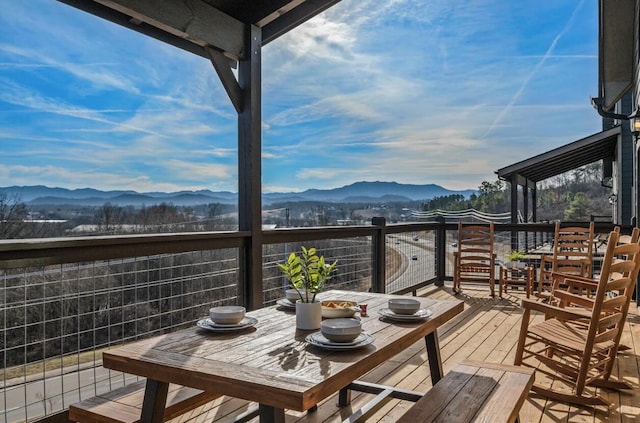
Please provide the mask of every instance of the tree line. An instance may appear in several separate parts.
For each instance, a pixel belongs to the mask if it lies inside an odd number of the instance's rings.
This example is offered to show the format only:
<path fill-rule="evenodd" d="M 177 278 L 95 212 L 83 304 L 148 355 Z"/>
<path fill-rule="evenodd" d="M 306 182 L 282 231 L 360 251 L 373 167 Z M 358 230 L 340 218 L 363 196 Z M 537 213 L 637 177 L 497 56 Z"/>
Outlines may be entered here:
<path fill-rule="evenodd" d="M 168 203 L 163 203 L 139 207 L 121 206 L 108 202 L 99 207 L 57 205 L 48 207 L 42 206 L 31 208 L 19 198 L 2 193 L 0 197 L 0 239 L 17 239 L 54 237 L 89 234 L 94 235 L 128 233 L 154 233 L 188 231 L 204 231 L 233 230 L 237 229 L 237 219 L 234 214 L 237 210 L 235 205 L 212 203 L 195 206 L 178 206 Z M 82 224 L 87 228 L 83 231 L 71 232 L 74 228 L 82 228 Z"/>
<path fill-rule="evenodd" d="M 613 189 L 603 185 L 601 176 L 602 168 L 601 164 L 597 162 L 549 179 L 540 183 L 537 189 L 537 221 L 561 220 L 570 221 L 584 221 L 589 220 L 591 215 L 604 216 L 612 216 L 612 206 L 608 201 Z M 428 211 L 438 209 L 454 211 L 458 210 L 473 209 L 487 213 L 504 213 L 510 210 L 511 193 L 508 184 L 499 180 L 494 181 L 483 181 L 478 188 L 478 194 L 474 194 L 467 198 L 461 195 L 451 195 L 438 197 L 422 203 L 422 211 Z M 523 210 L 523 200 L 520 195 L 518 209 Z"/>

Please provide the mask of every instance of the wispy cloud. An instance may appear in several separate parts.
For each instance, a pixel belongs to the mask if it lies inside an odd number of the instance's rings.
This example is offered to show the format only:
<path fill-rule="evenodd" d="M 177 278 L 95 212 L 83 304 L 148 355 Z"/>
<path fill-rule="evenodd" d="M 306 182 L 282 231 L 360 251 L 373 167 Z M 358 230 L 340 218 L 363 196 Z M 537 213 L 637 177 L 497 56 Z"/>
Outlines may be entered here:
<path fill-rule="evenodd" d="M 562 0 L 534 3 L 493 0 L 461 1 L 439 0 L 343 0 L 330 9 L 265 47 L 262 54 L 263 182 L 265 191 L 291 191 L 344 185 L 360 180 L 392 180 L 409 183 L 438 183 L 451 188 L 475 188 L 482 180 L 495 178 L 494 170 L 597 131 L 601 122 L 588 103 L 597 73 L 597 10 L 582 0 Z M 0 178 L 8 184 L 48 183 L 71 187 L 92 186 L 111 189 L 168 190 L 210 188 L 235 190 L 237 186 L 237 116 L 211 65 L 205 60 L 54 1 L 7 2 L 0 17 L 0 132 L 3 143 Z"/>
<path fill-rule="evenodd" d="M 552 55 L 561 37 L 568 32 L 574 22 L 578 12 L 584 4 L 584 0 L 581 0 L 576 7 L 564 26 L 552 41 L 544 56 L 542 56 L 538 62 L 524 80 L 507 105 L 497 116 L 482 138 L 486 138 L 493 130 L 504 118 L 509 112 L 513 106 L 519 99 L 527 86 L 538 71 L 543 67 L 546 62 Z"/>
<path fill-rule="evenodd" d="M 99 113 L 93 110 L 70 105 L 53 98 L 44 97 L 37 93 L 32 91 L 25 87 L 21 87 L 8 80 L 2 80 L 0 77 L 0 83 L 4 84 L 4 89 L 0 94 L 0 101 L 40 112 L 48 113 L 66 116 L 110 125 L 112 128 L 139 132 L 154 133 L 143 128 L 121 123 L 117 121 L 108 119 L 104 117 Z"/>

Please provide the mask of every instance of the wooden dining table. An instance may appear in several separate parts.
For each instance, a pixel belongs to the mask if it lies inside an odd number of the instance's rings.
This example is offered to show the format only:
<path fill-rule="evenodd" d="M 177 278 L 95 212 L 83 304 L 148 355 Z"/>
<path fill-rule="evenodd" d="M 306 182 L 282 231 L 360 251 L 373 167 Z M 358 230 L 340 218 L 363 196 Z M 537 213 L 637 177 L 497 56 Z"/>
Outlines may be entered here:
<path fill-rule="evenodd" d="M 434 385 L 443 375 L 436 329 L 463 311 L 463 302 L 455 300 L 439 300 L 417 297 L 423 308 L 427 308 L 433 313 L 429 318 L 417 321 L 393 321 L 380 315 L 379 311 L 387 307 L 388 300 L 399 296 L 375 293 L 332 290 L 318 295 L 323 299 L 349 300 L 367 305 L 367 314 L 360 317 L 363 331 L 374 337 L 372 343 L 358 349 L 341 351 L 327 350 L 308 343 L 304 338 L 315 331 L 296 330 L 295 312 L 276 306 L 267 307 L 246 313 L 259 321 L 253 326 L 240 331 L 216 333 L 195 327 L 158 336 L 113 348 L 103 353 L 103 367 L 147 378 L 141 422 L 162 422 L 168 386 L 172 383 L 259 403 L 260 422 L 284 422 L 284 409 L 304 411 L 314 408 L 319 402 L 340 391 L 341 405 L 345 404 L 347 389 L 358 389 L 357 380 L 374 368 L 424 338 L 432 380 Z"/>

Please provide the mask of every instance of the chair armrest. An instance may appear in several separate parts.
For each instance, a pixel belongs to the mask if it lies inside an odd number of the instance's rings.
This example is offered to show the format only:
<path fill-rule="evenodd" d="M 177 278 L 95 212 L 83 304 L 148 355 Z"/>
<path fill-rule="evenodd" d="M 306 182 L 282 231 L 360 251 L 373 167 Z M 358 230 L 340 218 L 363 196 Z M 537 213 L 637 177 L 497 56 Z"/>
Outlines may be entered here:
<path fill-rule="evenodd" d="M 559 299 L 564 306 L 572 304 L 589 309 L 593 309 L 594 300 L 590 298 L 580 295 L 573 294 L 569 292 L 562 290 L 558 290 L 553 292 L 552 296 L 557 299 Z"/>
<path fill-rule="evenodd" d="M 590 278 L 584 277 L 577 275 L 573 275 L 565 274 L 557 272 L 552 272 L 551 276 L 553 280 L 557 280 L 562 283 L 569 284 L 574 284 L 586 288 L 597 288 L 598 281 Z"/>
<path fill-rule="evenodd" d="M 524 298 L 521 303 L 522 307 L 526 309 L 538 311 L 544 313 L 547 317 L 556 318 L 560 320 L 573 320 L 584 319 L 585 317 L 584 313 L 574 312 L 568 309 L 563 308 L 559 307 L 549 304 L 540 302 L 532 299 L 528 299 Z"/>

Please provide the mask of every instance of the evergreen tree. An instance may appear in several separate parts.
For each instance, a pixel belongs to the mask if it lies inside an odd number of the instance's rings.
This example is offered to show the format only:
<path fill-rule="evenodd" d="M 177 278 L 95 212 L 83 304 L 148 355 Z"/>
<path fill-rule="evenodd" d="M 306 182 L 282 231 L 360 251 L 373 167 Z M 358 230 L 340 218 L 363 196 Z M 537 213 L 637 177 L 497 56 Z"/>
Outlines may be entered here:
<path fill-rule="evenodd" d="M 582 191 L 574 194 L 570 202 L 569 207 L 564 213 L 564 220 L 571 221 L 578 221 L 587 220 L 589 216 L 590 203 L 586 195 Z"/>

